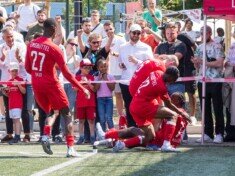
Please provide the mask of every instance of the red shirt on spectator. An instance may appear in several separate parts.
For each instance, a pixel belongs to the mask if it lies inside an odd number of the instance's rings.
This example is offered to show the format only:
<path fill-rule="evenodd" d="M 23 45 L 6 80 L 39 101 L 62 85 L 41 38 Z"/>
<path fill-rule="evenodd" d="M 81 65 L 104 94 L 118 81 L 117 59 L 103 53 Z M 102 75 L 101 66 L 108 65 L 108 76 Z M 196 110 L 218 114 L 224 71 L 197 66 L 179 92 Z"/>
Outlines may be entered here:
<path fill-rule="evenodd" d="M 9 91 L 8 95 L 9 99 L 9 109 L 19 108 L 22 109 L 23 107 L 23 95 L 20 90 L 18 86 L 11 84 L 13 85 L 8 85 Z M 14 81 L 24 81 L 23 79 L 18 76 L 13 79 L 10 79 L 9 82 Z"/>
<path fill-rule="evenodd" d="M 142 42 L 147 44 L 148 45 L 152 48 L 152 51 L 154 51 L 155 47 L 159 45 L 159 42 L 156 42 L 155 37 L 151 34 L 149 34 L 145 36 L 141 36 L 140 41 L 142 41 Z"/>
<path fill-rule="evenodd" d="M 76 103 L 76 107 L 95 107 L 95 101 L 96 97 L 95 94 L 90 88 L 87 83 L 82 83 L 83 86 L 88 90 L 89 90 L 90 94 L 90 99 L 87 99 L 84 93 L 78 92 L 77 95 Z M 87 75 L 82 75 L 80 74 L 76 76 L 76 79 L 79 81 L 94 81 L 94 76 L 90 75 L 91 74 Z"/>

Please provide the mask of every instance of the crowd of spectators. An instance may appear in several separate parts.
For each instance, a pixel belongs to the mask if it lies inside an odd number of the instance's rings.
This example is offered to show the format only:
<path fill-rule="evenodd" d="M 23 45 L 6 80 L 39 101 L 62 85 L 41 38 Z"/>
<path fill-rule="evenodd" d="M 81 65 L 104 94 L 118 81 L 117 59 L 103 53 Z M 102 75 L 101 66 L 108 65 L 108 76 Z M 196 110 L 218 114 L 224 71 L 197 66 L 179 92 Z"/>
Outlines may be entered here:
<path fill-rule="evenodd" d="M 64 58 L 71 73 L 75 75 L 78 80 L 86 83 L 82 83 L 90 92 L 92 97 L 89 101 L 77 93 L 72 86 L 62 75 L 58 69 L 57 72 L 68 98 L 70 106 L 70 110 L 74 113 L 74 120 L 79 122 L 79 137 L 77 144 L 88 142 L 94 143 L 95 139 L 95 122 L 99 121 L 103 130 L 114 128 L 113 115 L 113 96 L 115 96 L 115 102 L 120 124 L 126 123 L 128 127 L 136 126 L 129 109 L 132 100 L 132 96 L 129 91 L 129 82 L 140 64 L 145 61 L 152 58 L 163 60 L 173 56 L 177 61 L 180 73 L 180 77 L 185 77 L 198 75 L 202 75 L 203 46 L 200 42 L 199 38 L 203 35 L 203 28 L 198 32 L 192 30 L 193 26 L 193 21 L 187 19 L 181 29 L 181 22 L 169 22 L 162 26 L 162 16 L 161 11 L 157 7 L 156 1 L 152 0 L 148 0 L 148 9 L 129 26 L 126 38 L 120 35 L 115 34 L 115 27 L 111 21 L 107 21 L 102 24 L 100 18 L 100 14 L 98 10 L 93 10 L 90 17 L 84 17 L 82 21 L 81 28 L 77 32 L 71 31 L 65 41 L 66 36 L 61 23 L 61 17 L 57 16 L 56 19 L 58 29 L 53 42 L 60 46 L 64 54 Z M 12 78 L 11 71 L 11 65 L 16 63 L 19 77 L 28 82 L 32 81 L 30 75 L 26 73 L 24 66 L 24 62 L 26 51 L 26 45 L 32 40 L 42 35 L 43 31 L 43 24 L 47 17 L 47 12 L 36 5 L 29 0 L 25 0 L 23 4 L 18 7 L 17 11 L 12 13 L 8 16 L 4 8 L 0 6 L 0 26 L 1 30 L 0 43 L 0 63 L 1 81 L 8 81 Z M 233 87 L 234 83 L 206 83 L 206 96 L 202 98 L 202 82 L 190 81 L 188 82 L 178 82 L 168 86 L 168 91 L 170 95 L 176 92 L 187 93 L 189 101 L 188 109 L 193 126 L 197 123 L 196 113 L 197 91 L 199 96 L 200 104 L 205 97 L 205 131 L 204 140 L 207 142 L 222 143 L 224 141 L 235 141 L 235 127 L 234 102 L 233 98 L 234 94 Z M 234 65 L 235 63 L 234 52 L 235 47 L 233 43 L 226 57 L 224 50 L 224 32 L 222 28 L 217 29 L 218 36 L 212 39 L 212 29 L 206 25 L 206 76 L 210 78 L 234 77 Z M 45 124 L 46 114 L 37 104 L 34 100 L 32 88 L 31 84 L 25 84 L 25 94 L 22 94 L 23 100 L 21 117 L 22 121 L 24 135 L 23 142 L 30 142 L 33 132 L 34 113 L 33 109 L 37 108 L 39 112 L 40 137 L 43 135 L 43 128 Z M 9 113 L 10 106 L 8 105 L 12 98 L 2 91 L 0 97 L 0 117 L 6 121 L 6 136 L 1 139 L 1 143 L 8 142 L 11 144 L 19 142 L 19 130 L 13 129 L 14 120 Z M 64 121 L 61 115 L 56 121 L 53 127 L 52 135 L 54 142 L 62 142 L 64 133 Z M 93 83 L 89 81 L 110 81 L 110 83 Z M 226 109 L 226 127 L 223 111 L 224 106 Z M 112 83 L 113 80 L 126 80 L 119 83 Z M 7 86 L 1 83 L 2 90 Z M 187 138 L 186 132 L 184 137 Z M 197 142 L 201 142 L 200 138 Z"/>

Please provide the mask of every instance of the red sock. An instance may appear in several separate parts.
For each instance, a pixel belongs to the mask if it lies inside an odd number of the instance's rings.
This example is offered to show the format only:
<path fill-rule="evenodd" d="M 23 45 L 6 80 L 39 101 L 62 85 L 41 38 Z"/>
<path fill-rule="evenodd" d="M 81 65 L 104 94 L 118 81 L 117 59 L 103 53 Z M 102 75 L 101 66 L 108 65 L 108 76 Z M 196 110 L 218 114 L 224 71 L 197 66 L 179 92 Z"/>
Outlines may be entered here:
<path fill-rule="evenodd" d="M 165 130 L 163 131 L 165 131 L 164 136 L 164 140 L 171 141 L 172 138 L 175 130 L 175 123 L 173 122 L 168 121 L 165 126 Z"/>
<path fill-rule="evenodd" d="M 67 146 L 70 147 L 74 145 L 74 136 L 70 135 L 67 135 L 66 138 Z"/>
<path fill-rule="evenodd" d="M 124 140 L 123 142 L 124 142 L 126 147 L 129 148 L 139 146 L 142 142 L 142 137 L 141 136 L 137 136 L 129 139 Z"/>
<path fill-rule="evenodd" d="M 123 129 L 127 127 L 127 121 L 125 116 L 120 116 L 119 121 L 119 129 Z"/>
<path fill-rule="evenodd" d="M 105 134 L 105 139 L 111 138 L 117 140 L 119 139 L 118 131 L 115 129 L 114 129 L 107 131 Z"/>
<path fill-rule="evenodd" d="M 50 136 L 51 132 L 51 126 L 47 125 L 45 125 L 44 128 L 44 135 Z"/>

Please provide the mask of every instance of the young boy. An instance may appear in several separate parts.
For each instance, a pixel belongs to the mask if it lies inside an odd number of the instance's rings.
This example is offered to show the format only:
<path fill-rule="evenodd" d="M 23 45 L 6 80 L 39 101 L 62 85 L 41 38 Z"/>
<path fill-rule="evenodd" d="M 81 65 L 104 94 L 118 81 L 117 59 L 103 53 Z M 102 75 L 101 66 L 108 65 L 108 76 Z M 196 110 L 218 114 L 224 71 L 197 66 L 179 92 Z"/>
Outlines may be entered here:
<path fill-rule="evenodd" d="M 21 123 L 21 116 L 23 105 L 23 94 L 27 93 L 26 92 L 25 86 L 24 84 L 12 83 L 7 86 L 5 90 L 3 90 L 3 93 L 7 95 L 9 99 L 9 115 L 12 120 L 13 118 L 13 123 L 14 127 L 15 135 L 13 139 L 9 141 L 9 144 L 12 145 L 12 144 L 20 142 L 20 135 L 22 126 Z M 14 62 L 11 62 L 9 68 L 11 79 L 10 78 L 9 82 L 19 81 L 23 81 L 23 79 L 18 76 L 19 67 L 18 63 Z"/>
<path fill-rule="evenodd" d="M 79 120 L 79 134 L 80 136 L 78 142 L 77 140 L 77 144 L 83 144 L 84 142 L 84 123 L 87 118 L 90 130 L 90 141 L 92 145 L 95 141 L 95 133 L 94 129 L 95 121 L 96 114 L 95 113 L 96 111 L 94 87 L 90 82 L 90 81 L 94 81 L 94 77 L 90 73 L 91 70 L 93 65 L 89 59 L 83 59 L 80 63 L 80 74 L 77 75 L 76 78 L 79 81 L 83 81 L 87 83 L 82 83 L 82 84 L 90 93 L 90 99 L 87 99 L 83 93 L 78 92 L 77 95 L 76 103 L 77 117 Z"/>

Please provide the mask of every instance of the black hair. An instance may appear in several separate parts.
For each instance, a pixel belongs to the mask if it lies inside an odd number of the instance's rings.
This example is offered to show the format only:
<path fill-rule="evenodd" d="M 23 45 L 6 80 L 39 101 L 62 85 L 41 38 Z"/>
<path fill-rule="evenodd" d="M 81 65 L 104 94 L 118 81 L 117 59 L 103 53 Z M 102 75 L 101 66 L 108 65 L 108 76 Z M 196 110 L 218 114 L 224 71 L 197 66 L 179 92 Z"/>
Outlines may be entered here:
<path fill-rule="evenodd" d="M 91 18 L 87 17 L 86 17 L 82 19 L 82 24 L 86 23 L 87 22 L 91 22 Z"/>
<path fill-rule="evenodd" d="M 99 67 L 100 64 L 107 63 L 104 57 L 102 57 L 97 61 L 96 65 L 97 63 L 97 67 Z"/>
<path fill-rule="evenodd" d="M 179 76 L 179 72 L 178 68 L 174 66 L 171 66 L 167 68 L 165 72 L 165 74 L 166 74 L 174 78 L 174 80 L 177 80 Z"/>
<path fill-rule="evenodd" d="M 54 27 L 56 27 L 56 23 L 55 19 L 51 18 L 48 18 L 48 20 L 47 18 L 43 24 L 43 27 L 47 29 Z"/>

